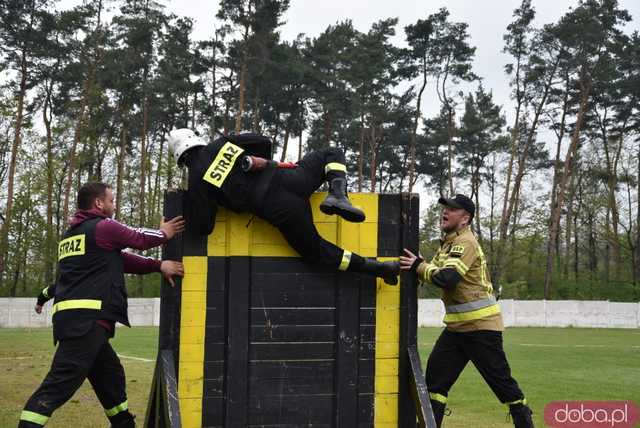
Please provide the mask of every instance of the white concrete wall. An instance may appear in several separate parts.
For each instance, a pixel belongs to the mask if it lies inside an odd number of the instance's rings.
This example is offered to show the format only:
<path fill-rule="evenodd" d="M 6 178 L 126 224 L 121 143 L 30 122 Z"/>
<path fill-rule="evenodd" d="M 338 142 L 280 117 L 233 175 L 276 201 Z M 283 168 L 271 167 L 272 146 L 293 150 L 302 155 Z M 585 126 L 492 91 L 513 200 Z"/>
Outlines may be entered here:
<path fill-rule="evenodd" d="M 530 327 L 570 327 L 627 328 L 640 328 L 640 303 L 624 303 L 604 301 L 575 301 L 571 300 L 557 301 L 533 300 L 529 301 L 507 300 L 499 300 L 505 326 Z M 437 299 L 420 299 L 419 304 L 418 322 L 419 326 L 443 326 L 442 320 L 444 309 L 442 302 Z"/>
<path fill-rule="evenodd" d="M 625 303 L 602 301 L 530 301 L 502 300 L 499 301 L 506 326 L 539 327 L 567 327 L 640 328 L 640 303 Z M 42 314 L 38 315 L 34 312 L 35 298 L 0 298 L 0 328 L 15 327 L 25 327 L 30 328 L 51 326 L 51 302 L 46 303 Z M 160 298 L 129 298 L 129 318 L 133 326 L 159 326 Z M 419 299 L 418 326 L 441 326 L 444 313 L 442 302 L 438 299 Z"/>
<path fill-rule="evenodd" d="M 35 328 L 51 326 L 51 301 L 46 303 L 41 314 L 37 314 L 34 309 L 36 298 L 0 298 L 0 328 L 17 327 Z M 129 318 L 132 326 L 158 326 L 160 314 L 160 298 L 128 298 L 129 310 Z"/>

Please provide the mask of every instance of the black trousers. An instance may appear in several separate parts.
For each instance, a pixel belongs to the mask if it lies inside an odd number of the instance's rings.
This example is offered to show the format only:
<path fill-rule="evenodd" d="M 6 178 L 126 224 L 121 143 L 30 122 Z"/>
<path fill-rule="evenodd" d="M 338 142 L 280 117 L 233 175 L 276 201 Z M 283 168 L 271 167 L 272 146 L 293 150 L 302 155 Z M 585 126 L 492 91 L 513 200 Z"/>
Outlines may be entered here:
<path fill-rule="evenodd" d="M 111 423 L 117 425 L 134 418 L 128 411 L 127 398 L 125 388 L 125 373 L 118 357 L 109 342 L 109 331 L 95 323 L 93 327 L 86 335 L 77 338 L 60 340 L 49 372 L 40 386 L 27 401 L 18 428 L 42 427 L 51 414 L 69 400 L 86 379 L 89 380 Z"/>
<path fill-rule="evenodd" d="M 502 331 L 476 331 L 460 333 L 450 331 L 445 329 L 439 337 L 428 359 L 425 378 L 432 400 L 445 402 L 449 391 L 469 361 L 471 361 L 499 400 L 505 404 L 513 403 L 522 400 L 524 396 L 515 379 L 511 375 L 511 371 L 503 347 Z"/>
<path fill-rule="evenodd" d="M 296 169 L 278 169 L 264 200 L 264 204 L 256 210 L 256 214 L 278 228 L 286 240 L 307 262 L 335 270 L 342 261 L 343 250 L 320 236 L 314 224 L 309 198 L 325 181 L 346 176 L 344 172 L 338 171 L 325 172 L 325 166 L 330 163 L 336 163 L 345 164 L 344 154 L 341 150 L 333 148 L 327 148 L 307 154 L 299 163 Z"/>

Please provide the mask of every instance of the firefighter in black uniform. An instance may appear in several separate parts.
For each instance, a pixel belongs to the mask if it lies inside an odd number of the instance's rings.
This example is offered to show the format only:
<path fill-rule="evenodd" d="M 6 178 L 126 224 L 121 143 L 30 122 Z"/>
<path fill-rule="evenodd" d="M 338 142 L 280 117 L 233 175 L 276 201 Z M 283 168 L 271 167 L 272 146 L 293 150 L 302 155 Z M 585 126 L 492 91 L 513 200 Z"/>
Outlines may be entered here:
<path fill-rule="evenodd" d="M 110 219 L 113 212 L 113 195 L 110 188 L 102 183 L 87 183 L 78 192 L 78 210 L 58 246 L 58 277 L 54 286 L 47 287 L 39 298 L 35 311 L 40 311 L 45 301 L 54 296 L 53 315 L 54 342 L 58 344 L 50 370 L 41 385 L 28 400 L 20 416 L 19 428 L 38 428 L 44 426 L 54 411 L 70 399 L 83 382 L 88 378 L 113 428 L 135 428 L 134 417 L 129 411 L 126 397 L 124 369 L 109 342 L 115 331 L 115 321 L 129 326 L 127 311 L 127 297 L 124 281 L 124 272 L 139 273 L 161 272 L 173 284 L 172 275 L 183 275 L 182 263 L 156 260 L 121 251 L 126 246 L 144 249 L 162 244 L 184 229 L 184 222 L 180 217 L 161 224 L 160 230 L 133 229 Z"/>
<path fill-rule="evenodd" d="M 253 134 L 245 134 L 225 136 L 207 144 L 189 129 L 177 129 L 170 133 L 169 146 L 178 165 L 185 165 L 189 168 L 188 187 L 184 210 L 187 227 L 199 234 L 209 234 L 213 231 L 218 204 L 235 212 L 250 212 L 266 220 L 279 229 L 289 244 L 309 263 L 335 270 L 347 270 L 380 277 L 390 284 L 396 284 L 400 265 L 396 262 L 382 262 L 372 259 L 367 259 L 324 240 L 319 234 L 313 222 L 312 212 L 308 199 L 326 180 L 329 184 L 329 194 L 319 207 L 326 214 L 336 214 L 350 222 L 361 222 L 365 220 L 365 213 L 350 204 L 346 192 L 346 166 L 343 152 L 335 148 L 328 148 L 309 153 L 293 168 L 277 168 L 275 162 L 264 160 L 270 157 L 270 140 L 264 136 Z M 266 168 L 256 171 L 245 172 L 241 167 L 242 158 L 248 154 L 254 162 L 267 163 Z"/>

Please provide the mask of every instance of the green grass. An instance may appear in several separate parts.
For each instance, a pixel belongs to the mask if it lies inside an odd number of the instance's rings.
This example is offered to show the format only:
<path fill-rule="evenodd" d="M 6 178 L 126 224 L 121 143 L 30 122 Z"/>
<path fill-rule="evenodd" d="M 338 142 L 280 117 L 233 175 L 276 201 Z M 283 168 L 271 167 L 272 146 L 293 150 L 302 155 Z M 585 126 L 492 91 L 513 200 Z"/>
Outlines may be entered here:
<path fill-rule="evenodd" d="M 542 412 L 546 403 L 557 400 L 633 400 L 640 403 L 640 332 L 636 330 L 511 328 L 505 334 L 505 348 L 513 373 L 534 409 L 534 417 L 538 427 L 544 427 Z M 49 367 L 54 349 L 50 329 L 0 329 L 0 372 L 2 379 L 0 386 L 0 428 L 16 427 L 20 411 L 29 396 L 41 382 Z M 446 428 L 492 428 L 513 426 L 506 420 L 507 410 L 497 400 L 470 363 L 450 393 L 448 402 L 453 414 L 445 418 Z M 55 413 L 47 427 L 104 427 L 108 426 L 100 405 L 86 382 L 72 400 Z M 154 363 L 122 358 L 126 372 L 130 408 L 143 420 Z M 157 328 L 138 328 L 131 329 L 120 328 L 112 345 L 119 354 L 138 358 L 153 359 L 156 351 Z M 440 332 L 438 328 L 421 328 L 419 337 L 421 357 L 425 361 L 432 346 Z"/>

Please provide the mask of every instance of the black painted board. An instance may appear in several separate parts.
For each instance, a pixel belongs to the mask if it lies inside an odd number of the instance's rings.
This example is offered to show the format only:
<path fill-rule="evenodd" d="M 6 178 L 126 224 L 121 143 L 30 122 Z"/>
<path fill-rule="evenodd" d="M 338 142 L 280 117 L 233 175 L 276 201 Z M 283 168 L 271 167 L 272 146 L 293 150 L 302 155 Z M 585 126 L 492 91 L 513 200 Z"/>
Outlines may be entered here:
<path fill-rule="evenodd" d="M 412 370 L 407 351 L 408 347 L 416 345 L 417 341 L 417 275 L 405 271 L 402 275 L 402 286 L 400 292 L 400 343 L 398 367 L 398 385 L 399 389 L 398 406 L 398 424 L 400 428 L 416 428 L 416 409 L 411 394 L 411 384 Z M 417 195 L 409 194 L 403 194 L 397 196 L 401 201 L 401 211 L 400 209 L 402 243 L 401 247 L 413 249 L 418 247 L 419 206 Z"/>
<path fill-rule="evenodd" d="M 253 361 L 256 360 L 287 360 L 324 359 L 331 359 L 335 358 L 335 343 L 331 342 L 322 342 L 318 343 L 314 342 L 278 343 L 268 342 L 258 342 L 256 343 L 251 343 L 249 349 L 249 359 Z"/>
<path fill-rule="evenodd" d="M 226 276 L 228 265 L 228 261 L 226 257 L 220 257 L 212 256 L 207 258 L 207 303 L 214 307 L 219 300 L 223 307 L 227 303 L 218 293 L 226 291 Z"/>
<path fill-rule="evenodd" d="M 249 364 L 249 376 L 252 378 L 298 378 L 302 377 L 313 378 L 327 377 L 332 379 L 334 371 L 334 366 L 335 362 L 332 358 L 331 360 L 319 361 L 315 360 L 307 361 L 251 361 Z"/>
<path fill-rule="evenodd" d="M 172 287 L 162 276 L 161 281 L 160 323 L 159 327 L 158 356 L 161 350 L 168 349 L 173 351 L 174 359 L 176 363 L 176 373 L 179 359 L 180 321 L 181 293 L 181 278 L 177 278 L 175 287 Z M 167 220 L 183 214 L 183 191 L 166 191 L 163 210 L 163 215 Z M 180 234 L 162 246 L 162 260 L 168 260 L 181 261 L 183 253 L 183 236 Z"/>
<path fill-rule="evenodd" d="M 293 290 L 268 291 L 252 289 L 251 302 L 252 307 L 256 308 L 267 307 L 324 307 L 333 308 L 335 304 L 333 289 L 329 287 L 325 287 L 324 289 L 307 291 Z"/>
<path fill-rule="evenodd" d="M 335 325 L 335 310 L 331 308 L 251 308 L 251 326 L 262 325 Z"/>
<path fill-rule="evenodd" d="M 353 427 L 357 423 L 358 363 L 360 341 L 359 318 L 359 302 L 360 280 L 359 275 L 351 274 L 346 272 L 338 276 L 338 285 L 335 297 L 335 303 L 337 315 L 336 335 L 336 368 L 334 381 L 335 385 L 335 421 L 336 427 Z"/>
<path fill-rule="evenodd" d="M 303 293 L 316 292 L 327 292 L 331 295 L 335 288 L 334 281 L 336 274 L 331 274 L 312 272 L 302 273 L 276 272 L 268 273 L 252 271 L 252 293 L 262 292 L 266 293 L 295 292 Z M 278 265 L 278 259 L 269 257 L 260 257 L 260 259 L 266 258 L 273 260 L 273 265 Z"/>
<path fill-rule="evenodd" d="M 249 392 L 250 396 L 258 397 L 272 395 L 302 395 L 333 394 L 333 377 L 298 377 L 276 378 L 257 378 L 249 377 Z"/>
<path fill-rule="evenodd" d="M 335 337 L 335 326 L 331 325 L 322 325 L 318 326 L 310 325 L 253 325 L 250 331 L 250 340 L 253 342 L 279 342 L 283 341 L 290 342 L 326 342 L 333 341 Z"/>
<path fill-rule="evenodd" d="M 361 425 L 370 427 L 374 427 L 374 393 L 362 393 L 358 395 L 358 425 Z"/>
<path fill-rule="evenodd" d="M 229 426 L 225 424 L 225 399 L 222 397 L 204 397 L 202 405 L 202 425 L 205 426 Z"/>
<path fill-rule="evenodd" d="M 332 393 L 327 395 L 290 395 L 254 396 L 249 399 L 249 406 L 248 410 L 249 414 L 248 421 L 249 424 L 292 424 L 298 426 L 306 426 L 312 424 L 331 424 L 334 412 L 334 397 Z"/>
<path fill-rule="evenodd" d="M 225 381 L 226 399 L 225 427 L 244 428 L 247 424 L 247 389 L 248 361 L 248 350 L 249 320 L 247 316 L 247 310 L 249 303 L 251 261 L 249 257 L 229 257 L 228 262 L 228 308 L 227 325 L 228 331 L 226 377 Z"/>
<path fill-rule="evenodd" d="M 422 370 L 417 346 L 413 345 L 408 347 L 407 352 L 411 367 L 411 375 L 410 379 L 411 389 L 411 394 L 417 411 L 418 421 L 420 428 L 437 428 L 432 409 L 427 387 Z"/>
<path fill-rule="evenodd" d="M 378 240 L 377 253 L 378 257 L 397 257 L 400 253 L 402 242 L 401 222 L 400 213 L 402 206 L 400 196 L 394 194 L 378 195 Z"/>

